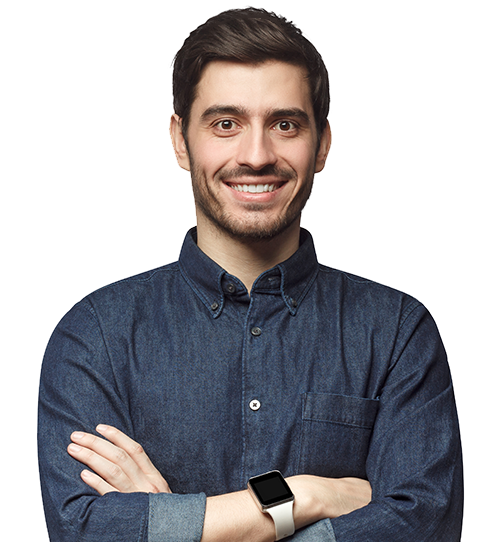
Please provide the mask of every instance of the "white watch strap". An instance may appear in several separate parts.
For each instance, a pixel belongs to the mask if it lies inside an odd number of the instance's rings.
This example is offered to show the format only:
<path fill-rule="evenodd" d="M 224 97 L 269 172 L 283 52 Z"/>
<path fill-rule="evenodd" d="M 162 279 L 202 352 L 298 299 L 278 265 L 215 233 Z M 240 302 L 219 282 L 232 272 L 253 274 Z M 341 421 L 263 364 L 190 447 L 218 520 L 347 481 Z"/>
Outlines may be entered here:
<path fill-rule="evenodd" d="M 293 506 L 294 502 L 290 501 L 267 509 L 266 512 L 270 514 L 275 524 L 276 536 L 277 541 L 294 534 L 295 528 L 293 514 Z"/>

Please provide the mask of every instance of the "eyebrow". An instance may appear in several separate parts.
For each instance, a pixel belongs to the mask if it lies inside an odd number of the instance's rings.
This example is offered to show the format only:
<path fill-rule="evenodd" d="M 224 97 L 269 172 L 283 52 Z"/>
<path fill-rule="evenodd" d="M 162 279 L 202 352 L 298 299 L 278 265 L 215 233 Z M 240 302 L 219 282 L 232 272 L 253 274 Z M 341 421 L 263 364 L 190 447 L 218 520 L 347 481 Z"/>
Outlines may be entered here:
<path fill-rule="evenodd" d="M 202 113 L 201 118 L 204 121 L 208 120 L 214 117 L 222 115 L 245 116 L 249 116 L 249 110 L 243 107 L 231 105 L 215 105 L 208 108 Z M 267 112 L 265 116 L 277 118 L 283 117 L 299 119 L 305 123 L 310 124 L 311 120 L 308 114 L 302 109 L 293 107 L 291 108 L 282 108 L 272 109 Z"/>

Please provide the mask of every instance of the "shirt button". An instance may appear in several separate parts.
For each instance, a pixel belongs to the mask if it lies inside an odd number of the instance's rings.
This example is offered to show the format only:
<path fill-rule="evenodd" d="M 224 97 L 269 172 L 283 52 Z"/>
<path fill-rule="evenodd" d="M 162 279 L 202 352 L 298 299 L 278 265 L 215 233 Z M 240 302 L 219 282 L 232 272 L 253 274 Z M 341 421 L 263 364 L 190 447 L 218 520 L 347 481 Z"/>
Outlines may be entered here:
<path fill-rule="evenodd" d="M 260 401 L 256 399 L 255 399 L 251 401 L 250 401 L 249 405 L 251 410 L 256 411 L 260 409 L 261 405 Z"/>
<path fill-rule="evenodd" d="M 262 330 L 258 327 L 253 327 L 251 330 L 251 334 L 256 337 L 260 336 L 262 332 Z"/>
<path fill-rule="evenodd" d="M 234 293 L 236 290 L 236 286 L 232 283 L 228 283 L 226 287 L 227 292 L 230 293 Z"/>
<path fill-rule="evenodd" d="M 218 309 L 219 305 L 217 302 L 213 302 L 211 305 L 211 307 L 212 311 L 216 311 Z"/>

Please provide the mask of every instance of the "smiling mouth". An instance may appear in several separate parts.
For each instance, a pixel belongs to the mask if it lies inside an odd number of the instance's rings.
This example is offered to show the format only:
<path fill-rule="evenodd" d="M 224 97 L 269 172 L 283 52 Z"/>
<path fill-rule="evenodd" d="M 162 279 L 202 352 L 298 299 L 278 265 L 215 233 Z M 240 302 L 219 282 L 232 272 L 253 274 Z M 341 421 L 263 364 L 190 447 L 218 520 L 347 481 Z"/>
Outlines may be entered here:
<path fill-rule="evenodd" d="M 250 193 L 259 193 L 272 192 L 284 184 L 283 182 L 276 182 L 278 183 L 255 184 L 228 184 L 231 188 L 239 192 Z"/>

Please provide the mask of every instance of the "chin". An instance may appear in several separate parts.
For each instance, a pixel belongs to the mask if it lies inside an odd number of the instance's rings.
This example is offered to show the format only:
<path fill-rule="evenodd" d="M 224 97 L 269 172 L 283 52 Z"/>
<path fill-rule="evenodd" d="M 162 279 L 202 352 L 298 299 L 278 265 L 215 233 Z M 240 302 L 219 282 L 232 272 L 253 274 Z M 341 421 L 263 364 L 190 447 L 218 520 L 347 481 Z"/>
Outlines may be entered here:
<path fill-rule="evenodd" d="M 254 220 L 237 220 L 232 217 L 224 216 L 217 217 L 211 216 L 206 217 L 215 225 L 218 230 L 223 232 L 236 239 L 251 241 L 268 241 L 278 236 L 288 229 L 298 218 L 299 218 L 300 215 L 290 217 L 286 216 L 277 218 L 273 220 L 264 221 Z"/>

